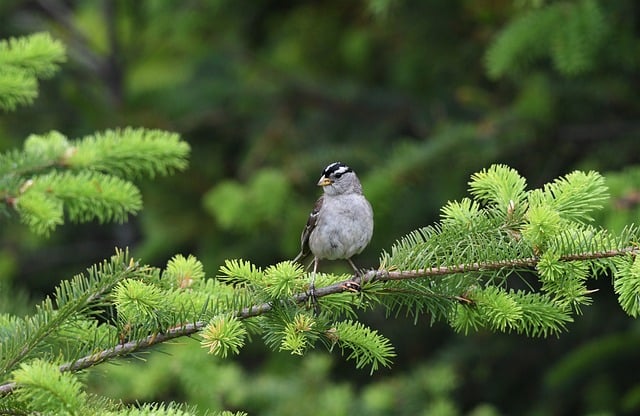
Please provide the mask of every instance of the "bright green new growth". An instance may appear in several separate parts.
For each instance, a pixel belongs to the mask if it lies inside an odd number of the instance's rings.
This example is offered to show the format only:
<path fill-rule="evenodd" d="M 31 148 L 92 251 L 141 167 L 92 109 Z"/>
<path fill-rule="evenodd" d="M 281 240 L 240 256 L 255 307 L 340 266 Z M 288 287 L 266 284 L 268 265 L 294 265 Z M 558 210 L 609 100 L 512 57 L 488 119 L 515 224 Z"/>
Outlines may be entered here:
<path fill-rule="evenodd" d="M 611 257 L 624 255 L 639 237 L 636 227 L 626 228 L 619 236 L 589 225 L 593 211 L 603 206 L 608 196 L 603 177 L 595 172 L 573 172 L 539 189 L 526 191 L 526 181 L 513 169 L 498 164 L 471 176 L 470 191 L 475 200 L 466 198 L 459 202 L 450 202 L 442 209 L 442 224 L 425 227 L 409 234 L 398 241 L 388 253 L 383 253 L 381 262 L 387 270 L 412 270 L 430 278 L 420 280 L 399 280 L 387 285 L 386 290 L 392 292 L 379 300 L 390 312 L 397 314 L 403 310 L 416 318 L 426 312 L 435 320 L 449 321 L 454 329 L 465 333 L 483 328 L 495 331 L 522 333 L 531 336 L 559 335 L 573 319 L 572 313 L 591 303 L 591 291 L 587 286 L 588 278 L 610 269 L 622 277 L 616 282 L 624 309 L 633 314 L 639 310 L 638 279 L 633 278 L 633 268 L 620 267 L 619 262 L 626 263 L 619 258 L 615 262 Z M 515 277 L 531 287 L 536 286 L 532 279 L 534 270 L 538 275 L 540 290 L 516 291 L 510 288 L 510 282 Z"/>
<path fill-rule="evenodd" d="M 332 349 L 336 344 L 342 351 L 349 350 L 348 359 L 355 359 L 357 368 L 368 366 L 375 371 L 380 365 L 387 366 L 391 364 L 390 360 L 395 354 L 388 340 L 365 326 L 340 319 L 343 316 L 356 317 L 356 309 L 364 306 L 359 300 L 346 293 L 339 294 L 321 299 L 321 313 L 315 317 L 308 305 L 292 301 L 293 297 L 305 292 L 308 287 L 309 278 L 302 266 L 288 261 L 282 262 L 263 270 L 244 260 L 229 260 L 220 269 L 218 280 L 226 285 L 233 285 L 239 295 L 252 299 L 249 303 L 243 305 L 244 301 L 235 302 L 245 308 L 266 302 L 271 312 L 255 322 L 249 315 L 244 321 L 249 332 L 262 334 L 266 344 L 275 350 L 283 350 L 300 355 L 320 341 Z M 206 345 L 212 353 L 217 354 L 217 348 L 223 350 L 225 340 L 233 352 L 233 340 L 238 338 L 230 330 L 226 335 L 202 336 L 208 341 L 212 340 L 218 343 L 211 346 L 212 341 Z M 330 285 L 348 277 L 319 274 L 317 278 L 318 284 Z M 217 327 L 218 332 L 224 332 Z M 246 315 L 241 311 L 240 316 Z"/>
<path fill-rule="evenodd" d="M 65 49 L 64 45 L 58 41 L 53 39 L 46 33 L 40 33 L 25 37 L 6 40 L 0 40 L 0 109 L 13 110 L 19 105 L 30 104 L 37 96 L 37 78 L 49 78 L 58 70 L 58 66 L 66 60 Z"/>
<path fill-rule="evenodd" d="M 389 340 L 382 336 L 376 331 L 368 328 L 361 323 L 348 320 L 350 321 L 337 322 L 335 329 L 332 328 L 330 334 L 335 340 L 334 345 L 338 346 L 344 353 L 346 350 L 350 351 L 346 358 L 350 360 L 353 359 L 356 363 L 356 368 L 361 368 L 367 366 L 371 366 L 371 374 L 381 366 L 391 366 L 391 358 L 396 356 L 394 349 Z"/>
<path fill-rule="evenodd" d="M 640 314 L 640 262 L 636 256 L 632 258 L 620 259 L 616 262 L 618 267 L 618 273 L 619 277 L 614 281 L 614 289 L 619 298 L 619 302 L 624 311 L 628 313 L 631 317 L 637 318 Z"/>
<path fill-rule="evenodd" d="M 160 288 L 140 281 L 128 279 L 117 284 L 114 290 L 113 297 L 114 302 L 117 307 L 118 318 L 125 324 L 135 325 L 139 326 L 151 321 L 152 322 L 158 320 L 158 313 L 164 305 L 164 294 Z M 158 331 L 162 327 L 158 325 Z"/>
<path fill-rule="evenodd" d="M 84 405 L 87 399 L 86 393 L 82 391 L 82 385 L 72 373 L 60 373 L 58 366 L 41 359 L 36 359 L 28 363 L 24 363 L 13 374 L 13 380 L 19 387 L 16 392 L 16 397 L 29 411 L 56 414 L 82 415 L 85 410 Z M 53 396 L 57 400 L 50 400 Z M 47 406 L 42 406 L 43 402 Z"/>
<path fill-rule="evenodd" d="M 181 255 L 176 255 L 168 262 L 167 267 L 163 273 L 162 278 L 173 282 L 173 287 L 187 288 L 204 279 L 205 275 L 203 265 L 194 256 L 190 255 L 186 258 Z"/>
<path fill-rule="evenodd" d="M 240 348 L 244 346 L 247 332 L 243 325 L 237 318 L 232 315 L 226 316 L 217 316 L 213 318 L 201 332 L 201 345 L 211 353 L 225 359 L 231 353 L 235 355 L 239 353 Z"/>
<path fill-rule="evenodd" d="M 13 151 L 0 155 L 0 195 L 19 215 L 22 221 L 35 233 L 47 235 L 64 222 L 64 213 L 72 222 L 84 222 L 95 220 L 102 222 L 124 222 L 128 216 L 139 212 L 142 207 L 142 198 L 137 187 L 128 180 L 144 176 L 153 177 L 157 174 L 165 175 L 186 168 L 189 145 L 181 140 L 177 134 L 154 130 L 126 128 L 121 130 L 111 130 L 74 141 L 55 131 L 42 136 L 32 135 L 26 140 L 22 151 Z"/>
<path fill-rule="evenodd" d="M 313 317 L 306 313 L 297 313 L 291 322 L 288 322 L 283 330 L 284 336 L 281 342 L 280 350 L 288 350 L 293 354 L 302 355 L 309 345 L 309 338 L 305 334 L 310 333 L 315 325 L 315 321 Z"/>
<path fill-rule="evenodd" d="M 481 204 L 490 204 L 502 207 L 506 210 L 510 208 L 521 207 L 526 198 L 526 180 L 518 174 L 515 170 L 502 165 L 494 165 L 489 168 L 477 173 L 473 174 L 469 183 L 471 195 Z"/>

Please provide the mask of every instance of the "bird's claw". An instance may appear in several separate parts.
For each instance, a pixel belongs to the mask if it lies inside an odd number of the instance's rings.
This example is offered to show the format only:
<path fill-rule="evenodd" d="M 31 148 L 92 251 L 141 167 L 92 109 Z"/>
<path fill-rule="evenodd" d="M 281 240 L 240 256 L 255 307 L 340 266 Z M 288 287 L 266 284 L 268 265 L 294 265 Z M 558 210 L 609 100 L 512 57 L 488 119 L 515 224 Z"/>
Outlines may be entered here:
<path fill-rule="evenodd" d="M 361 291 L 361 287 L 360 283 L 357 282 L 352 280 L 352 281 L 345 282 L 341 287 L 346 291 L 349 291 L 354 293 L 358 293 Z"/>
<path fill-rule="evenodd" d="M 320 310 L 319 305 L 317 299 L 315 288 L 315 285 L 312 284 L 309 286 L 308 297 L 315 314 L 319 314 Z"/>

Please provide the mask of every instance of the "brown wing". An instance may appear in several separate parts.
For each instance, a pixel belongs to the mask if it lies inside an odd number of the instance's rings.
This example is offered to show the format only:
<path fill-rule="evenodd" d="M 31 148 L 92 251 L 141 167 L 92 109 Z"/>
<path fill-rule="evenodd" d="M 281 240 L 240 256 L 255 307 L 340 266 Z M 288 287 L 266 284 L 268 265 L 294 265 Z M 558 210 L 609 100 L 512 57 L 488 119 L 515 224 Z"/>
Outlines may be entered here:
<path fill-rule="evenodd" d="M 323 197 L 321 196 L 316 202 L 314 207 L 308 218 L 306 225 L 301 235 L 301 250 L 294 260 L 294 261 L 298 261 L 305 257 L 309 254 L 309 238 L 312 231 L 315 228 L 320 210 L 323 202 Z"/>

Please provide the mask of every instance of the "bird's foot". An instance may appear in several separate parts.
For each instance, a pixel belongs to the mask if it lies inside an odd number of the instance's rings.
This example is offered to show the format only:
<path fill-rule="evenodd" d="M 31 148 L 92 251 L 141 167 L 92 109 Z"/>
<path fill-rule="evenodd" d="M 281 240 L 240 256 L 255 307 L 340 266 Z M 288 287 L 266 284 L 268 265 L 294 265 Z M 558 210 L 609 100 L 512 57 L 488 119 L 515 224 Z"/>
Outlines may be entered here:
<path fill-rule="evenodd" d="M 358 291 L 360 291 L 363 279 L 368 272 L 368 270 L 364 269 L 354 269 L 354 274 L 350 281 L 354 285 L 358 287 Z"/>
<path fill-rule="evenodd" d="M 361 286 L 359 282 L 355 280 L 351 280 L 346 282 L 342 285 L 342 287 L 345 291 L 349 291 L 355 293 L 359 293 L 361 290 Z"/>
<path fill-rule="evenodd" d="M 317 298 L 315 288 L 315 286 L 312 282 L 309 287 L 308 295 L 308 299 L 310 302 L 310 304 L 313 308 L 315 314 L 317 315 L 320 313 L 320 309 Z"/>

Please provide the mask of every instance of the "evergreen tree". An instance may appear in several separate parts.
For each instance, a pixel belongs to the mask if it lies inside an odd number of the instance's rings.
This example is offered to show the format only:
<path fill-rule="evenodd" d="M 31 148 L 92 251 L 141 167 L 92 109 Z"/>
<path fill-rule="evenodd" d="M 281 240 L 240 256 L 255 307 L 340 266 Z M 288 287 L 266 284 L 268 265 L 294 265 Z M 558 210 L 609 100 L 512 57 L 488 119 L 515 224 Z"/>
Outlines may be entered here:
<path fill-rule="evenodd" d="M 206 41 L 210 56 L 194 41 L 198 19 L 165 6 L 120 8 L 120 13 L 135 10 L 137 36 L 121 46 L 124 68 L 131 69 L 132 101 L 153 100 L 155 121 L 146 107 L 137 114 L 145 124 L 186 126 L 193 147 L 210 141 L 217 152 L 194 151 L 191 166 L 216 178 L 199 184 L 197 195 L 215 182 L 204 203 L 216 225 L 215 239 L 200 231 L 210 226 L 201 214 L 180 213 L 207 245 L 198 247 L 200 258 L 174 256 L 162 270 L 143 265 L 124 250 L 57 288 L 51 299 L 24 316 L 8 309 L 7 334 L 22 331 L 23 357 L 17 344 L 6 343 L 10 369 L 3 373 L 3 403 L 15 410 L 47 401 L 37 391 L 38 374 L 59 374 L 67 408 L 83 404 L 78 411 L 154 411 L 129 408 L 87 392 L 75 372 L 195 333 L 203 348 L 221 357 L 207 374 L 219 369 L 235 383 L 215 384 L 222 392 L 236 388 L 233 404 L 222 399 L 216 408 L 250 409 L 237 398 L 247 385 L 228 358 L 262 338 L 272 350 L 304 355 L 302 374 L 323 374 L 323 392 L 294 391 L 319 407 L 331 400 L 333 411 L 351 404 L 369 415 L 373 409 L 393 409 L 400 392 L 407 392 L 406 409 L 456 414 L 470 408 L 448 397 L 456 386 L 452 367 L 423 366 L 393 379 L 406 390 L 381 383 L 369 385 L 362 397 L 327 377 L 326 362 L 307 354 L 320 345 L 338 351 L 368 372 L 406 358 L 386 339 L 391 329 L 366 319 L 363 311 L 385 311 L 395 326 L 405 314 L 450 326 L 460 334 L 489 331 L 567 338 L 599 308 L 604 298 L 593 290 L 612 287 L 623 310 L 636 317 L 635 240 L 633 170 L 607 181 L 590 169 L 608 169 L 634 160 L 634 151 L 620 151 L 633 126 L 617 118 L 635 109 L 633 74 L 637 67 L 633 3 L 522 1 L 491 9 L 455 3 L 370 2 L 371 21 L 330 2 L 322 8 L 299 6 L 286 10 L 228 8 L 216 1 L 217 27 L 252 27 L 251 34 L 227 28 L 224 45 Z M 2 210 L 39 235 L 56 235 L 65 221 L 122 221 L 141 210 L 141 194 L 132 180 L 184 169 L 188 147 L 173 134 L 154 130 L 114 128 L 72 140 L 57 132 L 31 135 L 19 149 L 2 153 Z M 369 255 L 381 252 L 377 268 L 355 282 L 349 275 L 322 274 L 321 313 L 315 316 L 306 303 L 306 271 L 281 259 L 294 248 L 302 219 L 282 222 L 281 211 L 307 213 L 306 199 L 293 196 L 310 167 L 339 149 L 342 155 L 376 167 L 362 177 L 377 213 L 376 230 L 394 235 L 416 226 L 407 217 L 431 224 L 427 207 L 447 200 L 473 170 L 470 197 L 444 205 L 438 223 L 409 232 L 388 250 L 382 241 L 374 242 Z M 638 345 L 631 334 L 620 332 L 576 349 L 545 373 L 558 391 L 589 371 L 590 363 L 610 360 L 619 346 Z M 449 27 L 466 28 L 475 42 L 466 50 L 483 51 L 482 39 L 499 25 L 494 19 L 507 21 L 486 53 L 486 68 L 495 85 L 477 86 L 473 62 L 442 51 L 455 48 Z M 22 63 L 11 71 L 3 109 L 16 109 L 32 102 L 37 78 L 53 74 Z M 141 252 L 144 259 L 168 252 L 169 243 L 189 241 L 188 232 L 166 232 L 161 215 L 143 218 L 147 233 L 155 233 Z M 153 49 L 153 28 L 161 31 L 166 65 L 171 70 L 164 83 L 131 58 Z M 64 60 L 49 41 L 39 41 L 36 66 L 56 65 Z M 29 37 L 3 43 L 3 55 L 25 58 Z M 271 406 L 286 409 L 285 398 L 267 374 L 261 374 L 262 392 L 281 398 Z M 127 377 L 150 382 L 152 365 L 126 363 Z M 433 402 L 422 402 L 411 388 L 423 380 L 450 380 L 428 388 Z M 515 164 L 533 186 L 514 170 L 491 162 L 517 152 L 529 155 Z M 567 161 L 563 155 L 576 137 L 587 138 L 581 159 Z M 209 364 L 205 354 L 170 346 L 174 357 Z M 205 114 L 212 114 L 228 143 L 211 141 Z M 193 397 L 204 396 L 203 389 L 176 369 L 175 376 Z M 634 409 L 633 388 L 623 387 L 610 397 L 623 397 L 618 408 Z M 79 28 L 96 22 L 89 6 L 78 10 Z M 176 52 L 201 57 L 196 71 L 187 60 L 175 61 Z M 400 133 L 411 138 L 389 152 L 389 141 Z M 164 204 L 180 198 L 187 187 L 174 186 Z M 305 149 L 298 136 L 314 142 L 315 153 L 290 152 Z M 197 410 L 168 404 L 162 411 L 191 413 Z M 593 377 L 592 391 L 607 391 L 602 377 Z M 87 128 L 96 117 L 66 117 Z M 77 114 L 84 110 L 76 103 L 55 102 Z M 88 41 L 102 45 L 98 30 L 91 30 Z M 604 219 L 613 226 L 602 229 L 589 218 Z M 203 271 L 223 262 L 217 277 Z M 463 24 L 451 25 L 453 14 L 464 15 Z M 273 229 L 280 230 L 276 238 L 259 239 Z M 260 387 L 245 395 L 260 401 Z M 408 106 L 399 90 L 416 98 Z M 350 123 L 334 122 L 346 111 Z M 535 148 L 559 150 L 537 156 Z M 285 140 L 288 157 L 275 145 Z M 300 28 L 312 27 L 310 36 L 299 35 Z M 41 411 L 60 412 L 60 407 L 40 407 Z M 608 207 L 607 186 L 616 204 Z M 271 30 L 251 22 L 269 21 Z M 547 400 L 536 409 L 554 409 Z M 426 177 L 435 178 L 433 185 L 423 186 Z M 489 365 L 488 348 L 480 361 Z M 105 104 L 95 99 L 94 113 Z M 413 201 L 400 207 L 389 201 Z M 438 90 L 427 99 L 416 95 Z M 180 99 L 171 95 L 179 83 Z M 112 96 L 122 98 L 122 84 Z M 157 380 L 148 389 L 167 385 Z M 573 129 L 587 120 L 587 129 Z M 577 165 L 584 169 L 567 175 Z M 65 33 L 66 23 L 55 29 Z"/>

